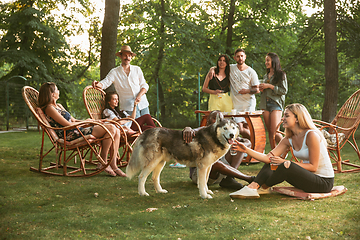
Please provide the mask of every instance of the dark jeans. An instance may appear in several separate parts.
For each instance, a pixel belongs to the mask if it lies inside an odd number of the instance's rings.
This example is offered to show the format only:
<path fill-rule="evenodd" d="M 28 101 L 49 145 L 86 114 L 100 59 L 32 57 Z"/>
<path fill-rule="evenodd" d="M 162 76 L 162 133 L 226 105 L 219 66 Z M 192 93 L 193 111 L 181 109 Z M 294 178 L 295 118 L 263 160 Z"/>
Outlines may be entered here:
<path fill-rule="evenodd" d="M 270 168 L 270 164 L 265 164 L 256 177 L 254 181 L 260 185 L 265 184 L 270 187 L 285 181 L 297 188 L 309 193 L 326 193 L 330 192 L 333 187 L 334 182 L 334 178 L 327 178 L 321 177 L 305 169 L 294 163 L 291 163 L 288 169 L 282 164 L 278 166 L 277 170 L 273 171 Z"/>

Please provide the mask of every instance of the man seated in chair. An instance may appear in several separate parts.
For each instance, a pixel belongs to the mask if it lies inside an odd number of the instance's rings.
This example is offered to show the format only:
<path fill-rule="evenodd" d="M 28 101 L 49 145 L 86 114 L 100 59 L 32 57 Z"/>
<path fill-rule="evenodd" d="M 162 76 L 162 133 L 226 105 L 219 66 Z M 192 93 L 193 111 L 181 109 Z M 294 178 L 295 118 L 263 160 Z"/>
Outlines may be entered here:
<path fill-rule="evenodd" d="M 219 183 L 221 187 L 237 190 L 242 189 L 243 185 L 235 180 L 234 178 L 245 180 L 246 182 L 251 183 L 255 177 L 246 175 L 240 172 L 238 169 L 244 157 L 244 153 L 238 151 L 236 155 L 231 155 L 229 150 L 229 152 L 213 164 L 210 172 L 208 181 L 208 185 Z M 195 136 L 198 129 L 193 129 L 189 127 L 185 127 L 183 130 L 183 138 L 186 143 L 188 143 L 192 141 L 193 136 Z M 207 125 L 212 125 L 216 120 L 216 116 L 221 112 L 216 110 L 210 113 L 207 119 Z M 197 184 L 197 169 L 193 166 L 190 170 L 190 177 L 195 184 Z M 247 139 L 245 139 L 238 137 L 238 141 L 243 143 L 247 146 L 251 147 L 251 142 Z"/>

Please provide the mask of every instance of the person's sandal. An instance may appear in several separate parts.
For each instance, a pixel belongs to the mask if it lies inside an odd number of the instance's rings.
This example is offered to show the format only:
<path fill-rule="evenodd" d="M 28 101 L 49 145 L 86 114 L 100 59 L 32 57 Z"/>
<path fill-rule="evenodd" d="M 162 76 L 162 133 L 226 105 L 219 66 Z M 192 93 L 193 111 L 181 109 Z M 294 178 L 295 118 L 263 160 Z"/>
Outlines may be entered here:
<path fill-rule="evenodd" d="M 117 174 L 115 175 L 117 175 L 121 177 L 127 177 L 127 175 L 120 169 L 118 168 L 113 171 Z"/>
<path fill-rule="evenodd" d="M 112 170 L 110 166 L 107 167 L 107 169 L 106 167 L 104 171 L 110 175 L 110 176 L 115 177 L 118 175 Z"/>

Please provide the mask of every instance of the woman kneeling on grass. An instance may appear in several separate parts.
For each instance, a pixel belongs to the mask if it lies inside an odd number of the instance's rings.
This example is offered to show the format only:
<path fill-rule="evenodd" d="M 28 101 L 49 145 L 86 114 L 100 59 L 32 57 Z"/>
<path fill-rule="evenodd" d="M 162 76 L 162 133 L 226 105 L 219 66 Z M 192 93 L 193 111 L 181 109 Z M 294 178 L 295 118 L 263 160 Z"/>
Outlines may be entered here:
<path fill-rule="evenodd" d="M 61 128 L 73 125 L 77 120 L 70 115 L 70 113 L 65 110 L 62 105 L 56 103 L 59 98 L 60 93 L 55 83 L 47 82 L 42 85 L 39 92 L 38 102 L 40 107 L 44 112 L 49 123 L 52 127 Z M 102 147 L 101 152 L 101 156 L 106 162 L 109 151 L 112 158 L 110 165 L 104 171 L 113 176 L 118 176 L 126 177 L 126 174 L 119 169 L 116 164 L 117 151 L 119 147 L 120 137 L 120 133 L 119 129 L 112 124 L 103 124 L 110 132 L 112 134 L 115 141 L 115 149 L 112 148 L 112 142 L 110 138 L 106 138 L 108 134 L 104 129 L 99 126 L 97 126 L 86 128 L 81 128 L 80 131 L 85 135 L 92 134 L 96 138 L 100 138 L 105 137 L 105 138 L 101 143 Z M 66 140 L 71 141 L 76 139 L 82 137 L 76 128 L 74 129 L 66 131 Z M 63 138 L 64 130 L 55 130 L 55 131 L 59 138 Z"/>
<path fill-rule="evenodd" d="M 334 181 L 334 173 L 330 159 L 327 150 L 326 141 L 321 133 L 314 124 L 310 115 L 305 107 L 300 104 L 296 103 L 287 106 L 282 119 L 285 130 L 285 136 L 275 148 L 266 155 L 255 151 L 238 142 L 232 147 L 237 150 L 245 152 L 256 159 L 265 163 L 263 167 L 258 174 L 252 183 L 240 190 L 229 194 L 233 198 L 258 198 L 260 194 L 270 193 L 270 187 L 285 181 L 297 188 L 310 193 L 327 193 L 331 191 Z M 291 162 L 280 157 L 289 147 L 293 147 L 294 156 L 302 160 L 299 162 Z M 271 170 L 270 164 L 279 166 L 275 171 Z"/>

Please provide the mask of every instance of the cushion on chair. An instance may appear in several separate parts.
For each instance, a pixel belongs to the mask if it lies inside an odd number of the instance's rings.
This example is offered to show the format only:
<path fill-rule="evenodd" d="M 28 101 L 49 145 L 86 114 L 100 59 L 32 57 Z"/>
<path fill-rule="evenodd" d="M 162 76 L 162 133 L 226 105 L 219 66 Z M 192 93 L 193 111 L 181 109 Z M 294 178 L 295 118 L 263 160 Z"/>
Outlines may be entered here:
<path fill-rule="evenodd" d="M 335 147 L 337 146 L 336 135 L 337 134 L 331 134 L 325 130 L 323 128 L 321 131 L 325 138 L 327 142 L 327 145 L 330 147 Z M 341 143 L 345 138 L 345 134 L 343 133 L 338 133 L 339 140 L 339 144 L 341 144 Z"/>
<path fill-rule="evenodd" d="M 275 192 L 293 197 L 304 200 L 313 200 L 318 199 L 335 196 L 340 195 L 346 192 L 347 188 L 343 186 L 334 186 L 330 193 L 307 193 L 301 190 L 294 187 L 273 187 L 273 192 Z"/>

